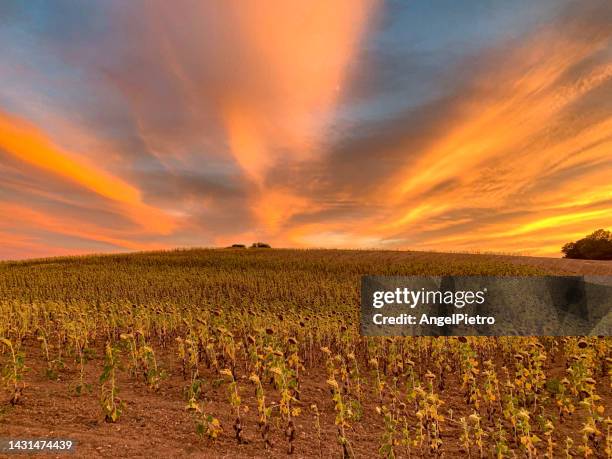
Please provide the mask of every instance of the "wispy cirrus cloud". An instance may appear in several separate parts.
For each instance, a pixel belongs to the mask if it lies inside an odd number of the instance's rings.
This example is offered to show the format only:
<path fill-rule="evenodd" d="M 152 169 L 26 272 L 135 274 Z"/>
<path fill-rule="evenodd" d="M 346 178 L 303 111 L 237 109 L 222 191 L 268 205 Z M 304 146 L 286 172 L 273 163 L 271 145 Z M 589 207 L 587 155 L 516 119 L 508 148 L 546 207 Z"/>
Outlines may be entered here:
<path fill-rule="evenodd" d="M 458 63 L 455 74 L 463 77 L 448 94 L 418 108 L 408 110 L 389 120 L 374 124 L 369 135 L 349 137 L 319 170 L 333 171 L 334 177 L 329 176 L 327 191 L 331 196 L 339 189 L 353 208 L 338 211 L 343 218 L 313 215 L 313 221 L 296 230 L 295 234 L 309 241 L 334 236 L 348 242 L 369 236 L 388 246 L 446 250 L 481 250 L 516 251 L 550 255 L 557 253 L 568 237 L 576 237 L 598 227 L 609 227 L 612 198 L 608 182 L 612 166 L 612 101 L 606 95 L 612 88 L 612 35 L 607 25 L 612 15 L 610 7 L 601 1 L 571 7 L 529 33 L 515 39 L 492 46 Z"/>
<path fill-rule="evenodd" d="M 82 12 L 61 1 L 54 7 L 25 8 L 17 2 L 5 3 L 0 21 L 0 38 L 7 46 L 0 62 L 0 213 L 14 216 L 2 222 L 0 258 L 259 241 L 288 246 L 373 247 L 448 250 L 500 250 L 552 255 L 569 239 L 610 224 L 612 155 L 612 58 L 611 6 L 602 0 L 524 3 L 519 9 L 500 3 L 466 2 L 462 8 L 418 2 L 405 4 L 375 0 L 328 2 L 200 2 L 184 0 L 179 8 L 166 2 L 91 2 Z"/>

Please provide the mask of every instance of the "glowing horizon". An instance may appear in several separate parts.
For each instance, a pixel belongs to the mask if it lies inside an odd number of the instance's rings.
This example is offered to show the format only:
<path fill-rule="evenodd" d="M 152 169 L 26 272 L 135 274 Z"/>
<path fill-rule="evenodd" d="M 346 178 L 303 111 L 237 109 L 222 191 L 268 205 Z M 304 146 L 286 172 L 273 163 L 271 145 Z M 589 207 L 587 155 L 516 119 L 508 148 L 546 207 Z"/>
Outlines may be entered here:
<path fill-rule="evenodd" d="M 427 2 L 386 2 L 382 0 L 297 1 L 265 0 L 223 3 L 183 0 L 180 9 L 160 0 L 127 3 L 112 0 L 91 2 L 78 11 L 66 4 L 28 6 L 14 0 L 0 6 L 0 128 L 0 225 L 0 260 L 62 255 L 225 245 L 263 241 L 279 247 L 372 248 L 478 252 L 506 252 L 559 257 L 561 245 L 612 224 L 612 6 L 606 0 L 521 0 L 515 5 L 467 1 L 460 7 L 448 0 L 434 6 Z"/>

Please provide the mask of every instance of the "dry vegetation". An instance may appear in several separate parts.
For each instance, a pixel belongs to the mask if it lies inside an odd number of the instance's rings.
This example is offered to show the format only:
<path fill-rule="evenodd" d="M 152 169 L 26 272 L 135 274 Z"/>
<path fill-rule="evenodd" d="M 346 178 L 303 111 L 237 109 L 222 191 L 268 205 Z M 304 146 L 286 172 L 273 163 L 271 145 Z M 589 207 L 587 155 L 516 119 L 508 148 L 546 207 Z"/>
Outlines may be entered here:
<path fill-rule="evenodd" d="M 77 456 L 218 457 L 395 457 L 611 457 L 610 408 L 612 374 L 611 341 L 607 338 L 363 338 L 358 333 L 359 277 L 365 274 L 394 275 L 535 275 L 573 271 L 555 263 L 517 261 L 511 257 L 356 251 L 313 251 L 226 249 L 41 260 L 0 264 L 0 362 L 3 372 L 0 430 L 5 437 L 68 437 L 78 441 Z"/>

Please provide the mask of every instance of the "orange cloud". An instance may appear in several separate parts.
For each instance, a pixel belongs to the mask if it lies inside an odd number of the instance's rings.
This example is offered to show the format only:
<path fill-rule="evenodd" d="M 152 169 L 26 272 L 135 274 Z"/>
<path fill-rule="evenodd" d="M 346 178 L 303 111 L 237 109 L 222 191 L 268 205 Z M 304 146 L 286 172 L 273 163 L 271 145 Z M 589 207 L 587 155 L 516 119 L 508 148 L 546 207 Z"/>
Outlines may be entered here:
<path fill-rule="evenodd" d="M 72 182 L 109 200 L 130 218 L 142 227 L 164 234 L 170 233 L 175 226 L 173 221 L 162 212 L 143 203 L 140 191 L 133 186 L 117 177 L 111 175 L 101 169 L 87 163 L 75 154 L 67 152 L 56 145 L 37 128 L 24 121 L 0 112 L 0 149 L 18 159 L 33 166 Z"/>
<path fill-rule="evenodd" d="M 279 0 L 241 2 L 239 6 L 227 5 L 239 35 L 241 53 L 254 65 L 245 80 L 228 90 L 222 101 L 223 115 L 232 154 L 247 177 L 257 185 L 258 189 L 253 199 L 253 211 L 266 232 L 271 235 L 292 215 L 308 207 L 309 199 L 286 190 L 267 190 L 265 185 L 266 173 L 280 161 L 306 161 L 321 154 L 320 143 L 333 116 L 340 93 L 347 78 L 349 64 L 376 2 L 372 0 L 343 0 L 332 3 L 323 0 L 287 2 Z"/>
<path fill-rule="evenodd" d="M 138 204 L 141 198 L 138 190 L 125 182 L 81 161 L 72 158 L 54 144 L 33 126 L 0 112 L 0 148 L 23 161 L 63 177 L 77 183 L 94 192 L 112 200 L 129 204 Z"/>
<path fill-rule="evenodd" d="M 95 242 L 105 243 L 118 248 L 128 250 L 156 250 L 168 248 L 167 244 L 137 242 L 136 234 L 127 234 L 127 238 L 119 236 L 121 232 L 115 231 L 65 216 L 56 217 L 52 215 L 17 205 L 5 203 L 0 203 L 0 212 L 4 215 L 11 215 L 10 228 L 20 227 L 27 230 L 33 228 L 44 230 L 61 235 L 70 236 Z M 31 242 L 31 238 L 18 238 L 18 242 L 24 243 Z M 6 241 L 12 243 L 17 241 L 13 237 L 12 241 Z M 7 221 L 6 226 L 10 226 Z"/>
<path fill-rule="evenodd" d="M 612 81 L 611 66 L 605 63 L 588 67 L 578 78 L 565 82 L 563 78 L 577 64 L 591 58 L 609 46 L 610 36 L 600 36 L 591 41 L 560 36 L 557 30 L 536 35 L 504 60 L 503 69 L 482 75 L 486 79 L 496 79 L 497 89 L 476 90 L 460 99 L 453 122 L 426 150 L 417 152 L 417 159 L 388 179 L 376 190 L 378 195 L 387 196 L 388 212 L 382 223 L 370 229 L 371 234 L 390 237 L 399 232 L 422 241 L 415 244 L 431 248 L 464 248 L 494 247 L 498 250 L 534 247 L 533 241 L 527 241 L 519 237 L 526 234 L 543 241 L 559 233 L 559 228 L 570 226 L 585 233 L 594 228 L 610 225 L 612 197 L 609 178 L 612 171 L 612 113 L 597 117 L 586 114 L 568 116 L 576 103 Z M 560 245 L 549 244 L 535 252 L 550 255 L 558 253 L 563 239 L 555 238 Z M 488 224 L 484 215 L 494 216 L 502 210 L 510 215 Z M 447 236 L 439 238 L 418 234 L 431 230 L 442 230 Z M 576 124 L 576 116 L 583 116 L 588 125 L 579 128 Z M 479 215 L 466 220 L 464 216 L 479 208 Z M 443 224 L 441 218 L 452 213 L 453 219 Z M 476 80 L 472 87 L 480 88 L 489 86 Z M 452 225 L 463 221 L 454 231 Z"/>

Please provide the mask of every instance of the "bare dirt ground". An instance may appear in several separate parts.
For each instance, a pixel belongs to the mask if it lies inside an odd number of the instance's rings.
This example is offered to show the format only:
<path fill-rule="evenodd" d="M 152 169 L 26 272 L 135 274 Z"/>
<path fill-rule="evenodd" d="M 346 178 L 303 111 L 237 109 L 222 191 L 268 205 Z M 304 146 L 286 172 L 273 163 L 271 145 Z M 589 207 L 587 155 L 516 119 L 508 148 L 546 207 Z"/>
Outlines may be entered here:
<path fill-rule="evenodd" d="M 216 387 L 211 383 L 219 377 L 211 371 L 203 375 L 207 383 L 203 391 L 206 410 L 219 418 L 225 431 L 214 443 L 196 436 L 194 421 L 190 412 L 186 411 L 182 390 L 186 385 L 179 367 L 171 367 L 177 358 L 168 351 L 160 363 L 172 374 L 162 382 L 159 392 L 153 392 L 143 384 L 136 382 L 124 371 L 119 373 L 119 395 L 126 405 L 122 418 L 115 424 L 105 422 L 99 405 L 97 380 L 102 366 L 102 356 L 98 355 L 86 365 L 86 380 L 93 383 L 93 392 L 77 396 L 73 390 L 78 377 L 76 364 L 70 363 L 57 380 L 51 381 L 42 372 L 44 361 L 39 348 L 33 343 L 28 343 L 27 354 L 31 369 L 27 377 L 28 383 L 22 404 L 14 406 L 3 403 L 0 409 L 0 438 L 66 438 L 77 442 L 76 451 L 69 455 L 56 455 L 37 454 L 36 457 L 122 457 L 163 458 L 186 457 L 235 458 L 269 458 L 288 457 L 282 426 L 275 426 L 277 418 L 272 421 L 273 449 L 265 450 L 257 429 L 256 401 L 252 387 L 246 380 L 239 381 L 241 397 L 250 408 L 243 421 L 248 444 L 238 445 L 233 436 L 232 426 L 234 419 L 227 401 L 227 386 Z M 341 449 L 337 442 L 334 408 L 326 382 L 325 370 L 321 368 L 303 377 L 301 405 L 303 411 L 296 421 L 297 435 L 293 457 L 341 457 Z M 365 395 L 363 420 L 354 423 L 348 433 L 356 458 L 377 457 L 383 431 L 381 417 L 375 413 L 376 397 L 370 384 Z M 459 441 L 461 429 L 456 419 L 471 414 L 459 389 L 461 383 L 455 375 L 449 375 L 439 392 L 445 403 L 445 412 L 452 407 L 454 420 L 443 423 L 443 457 L 465 457 L 466 453 Z M 560 445 L 566 435 L 574 434 L 582 427 L 578 414 L 557 425 L 555 434 Z M 315 402 L 321 413 L 321 443 L 310 407 Z M 603 382 L 597 388 L 609 410 L 612 393 Z M 561 375 L 564 371 L 564 361 L 553 361 L 547 375 Z M 267 395 L 269 401 L 278 400 L 278 395 L 271 390 Z M 495 426 L 484 421 L 485 429 L 492 433 Z M 407 457 L 402 450 L 398 448 L 401 457 Z M 597 457 L 603 457 L 603 451 L 599 451 Z M 102 343 L 96 350 L 101 351 Z"/>

